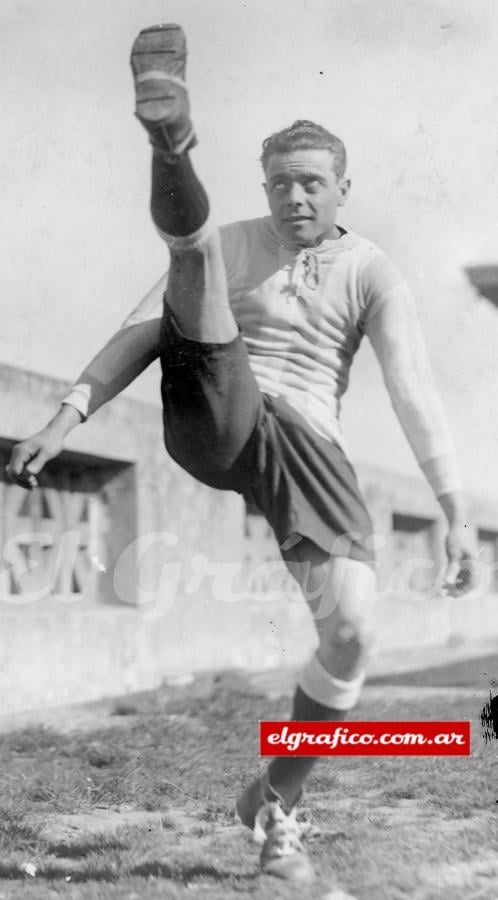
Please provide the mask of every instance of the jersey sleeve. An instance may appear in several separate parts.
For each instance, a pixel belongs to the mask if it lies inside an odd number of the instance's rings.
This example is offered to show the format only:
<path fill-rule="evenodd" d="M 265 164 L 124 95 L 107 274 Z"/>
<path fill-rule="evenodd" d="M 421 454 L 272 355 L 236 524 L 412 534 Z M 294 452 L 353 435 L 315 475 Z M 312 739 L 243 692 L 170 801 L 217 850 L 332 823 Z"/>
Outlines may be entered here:
<path fill-rule="evenodd" d="M 456 456 L 445 412 L 434 382 L 422 331 L 414 300 L 397 269 L 382 253 L 369 263 L 364 275 L 364 295 L 366 302 L 363 329 L 369 338 L 381 367 L 383 376 L 394 410 L 418 462 L 437 497 L 445 493 L 461 489 Z"/>
<path fill-rule="evenodd" d="M 160 330 L 162 310 L 162 300 L 167 281 L 167 273 L 154 286 L 126 319 L 118 330 L 86 367 L 62 402 L 74 406 L 85 419 L 123 390 L 145 370 L 159 355 Z"/>

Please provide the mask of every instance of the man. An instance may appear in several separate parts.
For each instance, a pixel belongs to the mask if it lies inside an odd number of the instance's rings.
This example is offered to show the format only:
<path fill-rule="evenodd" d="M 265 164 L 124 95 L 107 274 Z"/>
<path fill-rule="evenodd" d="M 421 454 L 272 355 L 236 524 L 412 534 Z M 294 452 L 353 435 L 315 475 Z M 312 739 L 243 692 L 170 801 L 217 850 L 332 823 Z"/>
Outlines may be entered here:
<path fill-rule="evenodd" d="M 292 712 L 294 720 L 341 721 L 359 698 L 371 635 L 375 579 L 371 523 L 345 450 L 339 422 L 340 400 L 347 386 L 350 364 L 364 334 L 368 335 L 378 357 L 393 405 L 419 462 L 437 496 L 448 521 L 447 549 L 455 593 L 472 586 L 471 561 L 455 459 L 444 415 L 433 386 L 413 302 L 395 267 L 375 245 L 335 224 L 338 208 L 345 203 L 350 186 L 343 143 L 323 128 L 303 119 L 264 141 L 262 161 L 271 216 L 228 226 L 218 232 L 209 218 L 209 200 L 192 167 L 189 152 L 196 143 L 184 78 L 186 53 L 182 29 L 171 24 L 141 31 L 132 50 L 138 117 L 148 132 L 153 149 L 151 211 L 155 223 L 171 252 L 170 269 L 87 368 L 53 420 L 38 434 L 15 447 L 8 469 L 11 479 L 32 488 L 44 463 L 60 452 L 65 435 L 76 425 L 122 389 L 159 355 L 161 362 L 165 446 L 172 457 L 197 479 L 216 488 L 237 490 L 261 510 L 273 528 L 285 561 L 317 615 L 318 648 L 298 680 Z M 301 797 L 303 782 L 316 760 L 295 757 L 272 760 L 265 774 L 247 787 L 237 802 L 239 817 L 249 828 L 259 823 L 267 834 L 261 857 L 263 871 L 294 881 L 309 882 L 314 875 L 291 813 Z"/>

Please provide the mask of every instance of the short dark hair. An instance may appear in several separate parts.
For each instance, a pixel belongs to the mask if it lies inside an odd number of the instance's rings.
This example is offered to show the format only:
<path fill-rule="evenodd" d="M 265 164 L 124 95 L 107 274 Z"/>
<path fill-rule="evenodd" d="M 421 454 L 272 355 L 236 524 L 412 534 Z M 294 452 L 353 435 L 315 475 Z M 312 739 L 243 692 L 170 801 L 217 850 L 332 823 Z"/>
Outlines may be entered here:
<path fill-rule="evenodd" d="M 333 157 L 332 167 L 338 178 L 342 178 L 345 174 L 347 160 L 344 142 L 321 126 L 309 120 L 296 120 L 292 125 L 267 137 L 263 142 L 261 161 L 264 170 L 266 171 L 270 155 L 288 153 L 294 150 L 307 149 L 326 149 L 330 151 Z"/>

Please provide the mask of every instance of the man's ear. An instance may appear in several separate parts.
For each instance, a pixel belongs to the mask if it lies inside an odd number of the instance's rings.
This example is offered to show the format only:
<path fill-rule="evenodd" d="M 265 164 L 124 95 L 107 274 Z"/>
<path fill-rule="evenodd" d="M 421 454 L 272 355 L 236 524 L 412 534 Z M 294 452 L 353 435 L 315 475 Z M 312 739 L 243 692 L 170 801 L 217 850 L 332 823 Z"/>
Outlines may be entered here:
<path fill-rule="evenodd" d="M 339 191 L 338 206 L 343 206 L 347 199 L 351 186 L 351 179 L 347 178 L 343 178 L 340 183 L 339 187 Z"/>
<path fill-rule="evenodd" d="M 262 186 L 267 197 L 268 197 L 268 187 L 266 183 L 262 183 Z"/>

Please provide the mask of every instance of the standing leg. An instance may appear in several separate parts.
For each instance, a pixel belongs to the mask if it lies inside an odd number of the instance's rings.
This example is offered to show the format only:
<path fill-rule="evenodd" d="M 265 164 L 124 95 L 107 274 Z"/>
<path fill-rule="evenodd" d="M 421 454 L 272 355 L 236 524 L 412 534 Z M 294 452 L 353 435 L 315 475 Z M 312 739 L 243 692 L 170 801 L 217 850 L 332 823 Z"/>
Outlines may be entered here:
<path fill-rule="evenodd" d="M 369 564 L 342 557 L 327 558 L 325 553 L 309 542 L 303 540 L 294 551 L 294 559 L 287 559 L 290 570 L 297 578 L 305 596 L 314 597 L 309 602 L 319 640 L 318 648 L 302 672 L 296 689 L 291 716 L 291 720 L 343 721 L 358 701 L 364 678 L 366 664 L 373 637 L 373 616 L 375 593 L 375 573 Z M 282 757 L 274 759 L 269 767 L 269 779 L 272 786 L 284 799 L 287 805 L 292 806 L 300 796 L 303 782 L 318 759 L 311 757 Z"/>
<path fill-rule="evenodd" d="M 375 593 L 375 573 L 370 565 L 346 557 L 331 557 L 309 540 L 303 539 L 296 547 L 284 553 L 286 564 L 307 598 L 314 619 L 319 641 L 318 648 L 302 672 L 294 696 L 291 720 L 304 721 L 343 721 L 358 701 L 364 678 L 365 666 L 372 640 L 372 624 Z M 237 802 L 237 811 L 243 823 L 252 828 L 259 810 L 265 804 L 278 804 L 288 814 L 300 799 L 304 782 L 319 758 L 294 756 L 274 758 L 262 776 L 249 785 Z M 274 849 L 273 828 L 267 830 L 266 854 L 267 860 L 265 871 L 285 878 L 290 859 L 282 855 L 277 841 Z"/>

